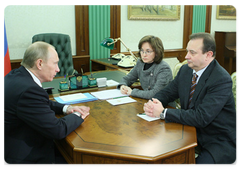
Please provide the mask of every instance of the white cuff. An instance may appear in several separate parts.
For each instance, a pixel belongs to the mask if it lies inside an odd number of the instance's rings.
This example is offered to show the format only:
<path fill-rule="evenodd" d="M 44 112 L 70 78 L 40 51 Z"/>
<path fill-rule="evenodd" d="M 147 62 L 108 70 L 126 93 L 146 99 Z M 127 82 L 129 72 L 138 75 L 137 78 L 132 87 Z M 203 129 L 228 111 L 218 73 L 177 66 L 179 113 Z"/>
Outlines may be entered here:
<path fill-rule="evenodd" d="M 72 114 L 74 114 L 78 116 L 79 117 L 81 117 L 81 113 L 77 112 L 73 112 Z"/>
<path fill-rule="evenodd" d="M 65 105 L 63 108 L 63 114 L 66 115 L 67 115 L 66 112 L 67 112 L 67 108 L 71 105 Z"/>
<path fill-rule="evenodd" d="M 164 120 L 166 117 L 167 107 L 164 111 Z"/>

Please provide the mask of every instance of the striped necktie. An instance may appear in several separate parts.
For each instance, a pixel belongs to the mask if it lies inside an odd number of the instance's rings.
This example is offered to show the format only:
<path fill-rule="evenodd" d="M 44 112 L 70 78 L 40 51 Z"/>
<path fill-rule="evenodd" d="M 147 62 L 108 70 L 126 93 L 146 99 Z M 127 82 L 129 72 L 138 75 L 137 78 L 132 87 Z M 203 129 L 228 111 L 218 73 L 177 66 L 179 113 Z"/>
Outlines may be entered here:
<path fill-rule="evenodd" d="M 188 109 L 192 100 L 195 89 L 196 88 L 198 75 L 195 73 L 193 75 L 192 81 L 190 94 L 189 98 Z"/>

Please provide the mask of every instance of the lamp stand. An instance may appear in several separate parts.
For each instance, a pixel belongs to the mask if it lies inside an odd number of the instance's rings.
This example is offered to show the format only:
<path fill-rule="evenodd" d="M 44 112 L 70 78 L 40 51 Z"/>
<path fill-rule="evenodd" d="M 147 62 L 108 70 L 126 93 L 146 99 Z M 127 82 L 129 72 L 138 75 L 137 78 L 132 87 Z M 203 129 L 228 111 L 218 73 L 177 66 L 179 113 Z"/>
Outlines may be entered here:
<path fill-rule="evenodd" d="M 128 52 L 130 52 L 130 53 L 134 58 L 137 62 L 137 58 L 132 52 L 121 39 L 120 37 L 115 39 L 114 40 L 112 43 L 107 43 L 108 47 L 109 46 L 117 42 L 118 40 L 124 45 Z"/>

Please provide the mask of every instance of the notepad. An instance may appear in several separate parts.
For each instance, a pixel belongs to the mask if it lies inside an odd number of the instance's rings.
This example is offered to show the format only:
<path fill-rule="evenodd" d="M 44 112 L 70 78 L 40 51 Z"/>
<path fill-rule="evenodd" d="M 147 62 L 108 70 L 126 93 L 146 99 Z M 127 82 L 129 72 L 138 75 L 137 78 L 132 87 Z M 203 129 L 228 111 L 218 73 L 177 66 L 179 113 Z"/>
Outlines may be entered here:
<path fill-rule="evenodd" d="M 118 97 L 122 97 L 127 96 L 129 95 L 123 94 L 121 93 L 119 89 L 109 89 L 111 90 L 106 90 L 95 92 L 91 92 L 92 95 L 101 100 L 112 99 Z"/>
<path fill-rule="evenodd" d="M 151 122 L 149 121 L 154 121 L 160 119 L 160 118 L 151 117 L 147 115 L 144 113 L 140 114 L 137 114 L 137 116 L 145 120 Z"/>
<path fill-rule="evenodd" d="M 91 101 L 98 100 L 97 98 L 93 96 L 89 93 L 79 93 L 75 94 L 68 95 L 56 97 L 53 98 L 58 102 L 62 104 L 73 104 L 87 102 Z"/>
<path fill-rule="evenodd" d="M 134 102 L 138 102 L 137 101 L 129 97 L 119 97 L 119 98 L 107 100 L 106 101 L 113 105 L 118 105 L 130 103 Z"/>

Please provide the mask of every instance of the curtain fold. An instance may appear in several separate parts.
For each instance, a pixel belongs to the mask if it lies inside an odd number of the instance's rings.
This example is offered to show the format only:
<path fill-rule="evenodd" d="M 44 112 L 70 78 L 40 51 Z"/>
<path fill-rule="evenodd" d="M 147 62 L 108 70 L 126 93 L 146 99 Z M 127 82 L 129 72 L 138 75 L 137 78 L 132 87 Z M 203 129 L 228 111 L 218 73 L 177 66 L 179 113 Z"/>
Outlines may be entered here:
<path fill-rule="evenodd" d="M 109 37 L 110 37 L 110 5 L 89 5 L 89 46 L 90 52 L 89 50 L 90 55 L 90 59 L 97 59 L 106 58 L 110 57 L 110 50 L 99 45 L 104 38 Z"/>
<path fill-rule="evenodd" d="M 205 32 L 205 28 L 206 16 L 206 5 L 194 5 L 193 8 L 193 16 L 192 29 L 192 33 Z"/>

